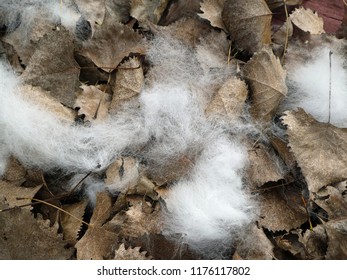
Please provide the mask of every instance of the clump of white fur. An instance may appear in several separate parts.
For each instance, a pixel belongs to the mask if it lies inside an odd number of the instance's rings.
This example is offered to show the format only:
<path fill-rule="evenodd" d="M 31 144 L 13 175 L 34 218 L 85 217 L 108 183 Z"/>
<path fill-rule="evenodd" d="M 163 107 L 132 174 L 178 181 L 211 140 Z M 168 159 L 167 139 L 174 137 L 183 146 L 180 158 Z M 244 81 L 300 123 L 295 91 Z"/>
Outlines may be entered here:
<path fill-rule="evenodd" d="M 331 45 L 324 44 L 320 47 L 316 47 L 308 56 L 308 60 L 302 61 L 288 60 L 287 71 L 288 75 L 289 95 L 282 105 L 284 109 L 293 109 L 300 107 L 321 122 L 327 122 L 329 117 L 329 84 L 330 80 L 329 55 L 329 51 L 333 51 L 331 58 L 331 116 L 330 123 L 339 127 L 347 127 L 347 113 L 346 109 L 347 99 L 347 75 L 346 62 L 345 58 L 339 49 Z M 304 48 L 301 49 L 304 53 Z"/>

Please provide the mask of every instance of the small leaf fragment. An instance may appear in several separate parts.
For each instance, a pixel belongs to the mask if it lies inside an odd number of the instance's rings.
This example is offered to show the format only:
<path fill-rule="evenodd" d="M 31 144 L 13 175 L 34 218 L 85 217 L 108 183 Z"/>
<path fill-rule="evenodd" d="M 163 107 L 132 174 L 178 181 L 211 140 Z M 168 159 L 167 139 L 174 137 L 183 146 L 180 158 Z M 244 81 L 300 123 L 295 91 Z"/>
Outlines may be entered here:
<path fill-rule="evenodd" d="M 320 18 L 316 12 L 314 12 L 310 9 L 305 9 L 304 7 L 300 7 L 300 8 L 295 9 L 295 11 L 291 13 L 290 18 L 293 24 L 305 32 L 308 32 L 313 35 L 319 35 L 326 32 L 324 30 L 324 25 L 323 18 Z"/>

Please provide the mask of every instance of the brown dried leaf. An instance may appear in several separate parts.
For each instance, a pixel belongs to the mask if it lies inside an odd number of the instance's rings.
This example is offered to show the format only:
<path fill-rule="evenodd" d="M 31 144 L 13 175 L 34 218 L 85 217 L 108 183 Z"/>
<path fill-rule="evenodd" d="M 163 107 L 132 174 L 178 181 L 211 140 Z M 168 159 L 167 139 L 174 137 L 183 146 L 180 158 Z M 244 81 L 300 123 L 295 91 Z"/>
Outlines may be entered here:
<path fill-rule="evenodd" d="M 2 180 L 1 182 L 0 180 L 0 200 L 5 199 L 7 203 L 11 207 L 19 206 L 25 204 L 30 203 L 30 197 L 31 198 L 33 198 L 37 192 L 41 189 L 42 185 L 39 185 L 35 187 L 29 188 L 16 186 L 13 184 Z M 30 210 L 33 207 L 31 206 L 26 206 L 22 208 Z M 29 198 L 29 199 L 21 200 L 16 199 L 19 198 Z"/>
<path fill-rule="evenodd" d="M 150 197 L 151 199 L 155 201 L 158 200 L 158 195 L 155 189 L 156 189 L 156 187 L 153 183 L 153 182 L 143 175 L 142 175 L 139 180 L 137 184 L 133 186 L 128 188 L 126 192 L 128 194 L 133 194 Z"/>
<path fill-rule="evenodd" d="M 157 24 L 161 18 L 163 13 L 165 10 L 169 1 L 169 0 L 131 0 L 131 16 L 137 19 L 142 24 L 148 21 L 153 22 L 151 23 Z"/>
<path fill-rule="evenodd" d="M 286 78 L 286 72 L 281 65 L 280 61 L 273 53 L 271 49 L 265 48 L 260 52 L 255 54 L 250 61 L 247 62 L 243 69 L 243 75 L 250 86 L 251 94 L 251 105 L 250 112 L 255 119 L 267 122 L 272 120 L 280 102 L 287 95 L 287 88 L 285 80 Z"/>
<path fill-rule="evenodd" d="M 74 107 L 79 107 L 78 114 L 84 114 L 85 118 L 84 120 L 88 121 L 92 121 L 96 119 L 100 122 L 108 117 L 108 112 L 110 104 L 110 96 L 106 92 L 102 91 L 96 86 L 91 86 L 83 85 L 80 87 L 83 91 L 77 96 Z"/>
<path fill-rule="evenodd" d="M 200 4 L 202 0 L 188 0 L 190 1 L 182 0 L 178 0 L 174 1 L 170 1 L 169 4 L 168 8 L 166 10 L 167 12 L 164 17 L 160 20 L 158 24 L 163 25 L 168 25 L 180 19 L 185 18 L 193 17 L 195 15 L 199 12 L 200 12 Z"/>
<path fill-rule="evenodd" d="M 275 9 L 284 5 L 284 2 L 287 6 L 300 5 L 301 5 L 303 1 L 304 0 L 286 0 L 285 2 L 282 0 L 266 0 L 267 5 L 268 5 L 271 10 Z"/>
<path fill-rule="evenodd" d="M 114 260 L 148 260 L 152 258 L 146 256 L 147 252 L 145 251 L 140 251 L 141 248 L 139 247 L 125 249 L 125 246 L 123 242 L 115 252 Z"/>
<path fill-rule="evenodd" d="M 328 248 L 326 256 L 326 259 L 333 259 L 346 260 L 347 258 L 347 219 L 341 219 L 337 220 L 331 221 L 325 224 L 325 226 L 329 241 L 328 244 Z"/>
<path fill-rule="evenodd" d="M 57 226 L 49 227 L 49 221 L 45 221 L 39 217 L 35 218 L 29 211 L 18 208 L 16 208 L 10 211 L 0 213 L 0 237 L 0 259 L 38 260 L 56 259 L 68 259 L 72 256 L 73 252 L 72 248 L 67 249 L 66 246 L 67 245 L 57 233 Z M 8 205 L 0 198 L 0 209 L 8 208 Z"/>
<path fill-rule="evenodd" d="M 11 156 L 9 160 L 8 159 L 7 168 L 5 173 L 3 176 L 4 179 L 12 183 L 17 185 L 21 185 L 25 180 L 26 170 L 20 163 L 19 161 L 12 156 Z"/>
<path fill-rule="evenodd" d="M 67 205 L 63 205 L 62 208 L 66 211 L 72 215 L 69 215 L 63 212 L 61 212 L 60 221 L 61 226 L 63 230 L 63 234 L 64 240 L 68 241 L 68 242 L 73 244 L 77 242 L 78 234 L 81 228 L 82 224 L 82 222 L 78 220 L 78 219 L 82 220 L 88 203 L 88 200 L 85 199 L 77 203 Z M 70 216 L 73 215 L 74 217 Z"/>
<path fill-rule="evenodd" d="M 274 247 L 270 240 L 266 236 L 262 228 L 260 228 L 255 224 L 251 224 L 246 230 L 247 234 L 245 235 L 245 239 L 242 239 L 240 243 L 238 243 L 236 251 L 237 255 L 234 254 L 236 259 L 237 256 L 242 259 L 251 260 L 271 260 L 275 257 L 273 251 Z M 253 241 L 256 240 L 256 242 Z"/>
<path fill-rule="evenodd" d="M 106 8 L 106 18 L 108 17 L 112 19 L 115 22 L 127 23 L 130 19 L 130 8 L 131 1 L 127 0 L 105 0 Z"/>
<path fill-rule="evenodd" d="M 299 241 L 305 246 L 307 255 L 309 259 L 319 260 L 320 259 L 324 259 L 326 254 L 327 249 L 327 245 L 328 239 L 325 228 L 321 225 L 318 225 L 314 227 L 312 231 L 308 230 L 302 235 L 299 235 Z"/>
<path fill-rule="evenodd" d="M 260 215 L 259 224 L 268 229 L 272 231 L 290 230 L 297 228 L 307 221 L 307 217 L 305 209 L 301 205 L 297 203 L 301 198 L 301 194 L 297 194 L 296 192 L 292 191 L 293 186 L 286 188 L 279 188 L 264 192 L 259 195 Z"/>
<path fill-rule="evenodd" d="M 84 55 L 91 59 L 97 66 L 107 72 L 113 71 L 125 57 L 132 53 L 144 54 L 146 50 L 145 46 L 145 42 L 141 35 L 135 32 L 129 27 L 118 22 L 115 22 L 110 19 L 106 19 L 101 26 L 98 26 L 92 38 L 84 43 L 84 46 L 82 51 Z"/>
<path fill-rule="evenodd" d="M 282 118 L 284 124 L 287 125 L 287 131 L 289 138 L 289 145 L 304 176 L 308 185 L 309 190 L 315 193 L 322 187 L 346 179 L 347 175 L 347 129 L 343 128 L 338 128 L 330 124 L 317 122 L 311 115 L 306 113 L 302 108 L 297 111 L 288 111 Z"/>
<path fill-rule="evenodd" d="M 343 197 L 342 193 L 336 188 L 331 186 L 327 186 L 320 189 L 315 195 L 314 201 L 316 204 L 327 212 L 329 216 L 329 220 L 337 219 L 338 218 L 347 216 L 347 199 Z"/>
<path fill-rule="evenodd" d="M 293 25 L 290 19 L 287 19 L 285 23 L 274 33 L 273 38 L 273 43 L 281 45 L 284 47 L 287 41 L 292 37 L 293 33 Z"/>
<path fill-rule="evenodd" d="M 272 14 L 264 0 L 226 0 L 222 14 L 222 18 L 225 25 L 231 36 L 231 38 L 239 49 L 244 49 L 251 53 L 259 51 L 266 45 L 271 44 L 271 24 Z"/>
<path fill-rule="evenodd" d="M 77 5 L 79 10 L 83 16 L 84 19 L 90 22 L 91 26 L 94 28 L 95 24 L 100 25 L 102 24 L 104 19 L 106 10 L 105 7 L 105 0 L 74 0 L 76 5 Z"/>
<path fill-rule="evenodd" d="M 292 23 L 305 32 L 308 32 L 313 35 L 318 35 L 326 32 L 324 30 L 324 25 L 323 18 L 320 18 L 316 12 L 314 12 L 310 9 L 305 9 L 304 7 L 300 7 L 300 8 L 295 9 L 295 11 L 291 13 L 290 18 L 292 22 Z"/>
<path fill-rule="evenodd" d="M 287 167 L 288 167 L 292 170 L 295 166 L 296 164 L 295 159 L 293 155 L 290 151 L 286 142 L 282 139 L 275 136 L 270 137 L 270 141 L 272 146 L 276 151 L 282 160 L 283 160 Z"/>
<path fill-rule="evenodd" d="M 202 0 L 204 1 L 200 4 L 201 6 L 200 10 L 204 13 L 200 14 L 198 14 L 200 17 L 209 21 L 213 27 L 216 27 L 221 29 L 226 30 L 226 28 L 222 19 L 222 13 L 224 6 L 225 0 Z"/>
<path fill-rule="evenodd" d="M 115 86 L 114 85 L 112 101 L 110 106 L 110 110 L 113 111 L 117 110 L 117 109 L 122 102 L 130 99 L 133 97 L 138 95 L 141 91 L 144 85 L 144 76 L 142 67 L 141 63 L 139 59 L 134 57 L 121 64 L 117 70 Z"/>
<path fill-rule="evenodd" d="M 50 92 L 51 95 L 65 105 L 72 107 L 75 99 L 75 91 L 79 83 L 78 79 L 79 75 L 79 67 L 77 63 L 74 59 L 74 40 L 71 34 L 65 30 L 55 30 L 45 35 L 39 42 L 35 52 L 31 58 L 30 62 L 21 77 L 27 83 L 33 86 L 39 86 L 45 90 Z"/>
<path fill-rule="evenodd" d="M 280 248 L 293 254 L 296 258 L 301 259 L 308 259 L 307 255 L 306 250 L 304 246 L 300 241 L 299 243 L 299 234 L 298 234 L 295 231 L 279 236 L 276 237 L 275 240 L 277 244 Z"/>
<path fill-rule="evenodd" d="M 94 227 L 102 226 L 108 219 L 111 213 L 112 207 L 112 199 L 110 195 L 106 192 L 99 192 L 101 193 L 97 193 L 96 202 L 92 217 L 91 216 L 90 224 Z"/>
<path fill-rule="evenodd" d="M 248 94 L 247 86 L 245 82 L 235 77 L 231 77 L 225 82 L 215 95 L 207 107 L 206 111 L 207 115 L 223 118 L 229 120 L 234 120 L 240 117 L 243 111 Z"/>
<path fill-rule="evenodd" d="M 253 147 L 253 143 L 249 141 L 248 146 L 248 156 L 250 164 L 247 171 L 248 176 L 250 181 L 254 187 L 260 187 L 269 182 L 276 182 L 283 179 L 285 175 L 283 170 L 280 165 L 279 161 L 276 157 L 273 151 L 268 147 L 261 143 L 258 144 Z"/>

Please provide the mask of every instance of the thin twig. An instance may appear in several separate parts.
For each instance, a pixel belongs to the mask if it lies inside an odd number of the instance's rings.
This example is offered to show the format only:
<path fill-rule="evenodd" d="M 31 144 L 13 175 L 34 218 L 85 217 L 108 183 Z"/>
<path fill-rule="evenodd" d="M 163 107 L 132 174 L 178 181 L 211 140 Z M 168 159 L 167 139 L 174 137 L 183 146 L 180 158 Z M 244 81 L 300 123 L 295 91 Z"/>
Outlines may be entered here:
<path fill-rule="evenodd" d="M 331 57 L 333 53 L 332 51 L 329 51 L 329 109 L 328 124 L 330 124 L 331 114 L 331 81 L 332 77 L 331 64 Z"/>
<path fill-rule="evenodd" d="M 282 65 L 284 64 L 285 56 L 286 51 L 288 46 L 289 30 L 289 16 L 287 7 L 286 2 L 286 0 L 283 0 L 284 6 L 286 17 L 286 35 L 284 47 L 282 59 Z"/>

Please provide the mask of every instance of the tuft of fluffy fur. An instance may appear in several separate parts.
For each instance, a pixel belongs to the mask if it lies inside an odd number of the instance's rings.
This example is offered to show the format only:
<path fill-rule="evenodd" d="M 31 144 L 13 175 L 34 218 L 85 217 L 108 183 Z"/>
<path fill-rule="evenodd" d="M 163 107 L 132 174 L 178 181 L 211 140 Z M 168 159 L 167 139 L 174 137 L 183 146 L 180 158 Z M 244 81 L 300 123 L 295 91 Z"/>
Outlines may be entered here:
<path fill-rule="evenodd" d="M 327 122 L 329 117 L 329 79 L 330 75 L 329 64 L 329 53 L 331 49 L 333 52 L 331 59 L 331 116 L 330 123 L 339 127 L 347 127 L 347 113 L 346 109 L 347 99 L 347 70 L 345 65 L 346 61 L 344 56 L 341 50 L 337 49 L 332 45 L 323 44 L 321 47 L 317 47 L 311 52 L 306 61 L 297 61 L 289 62 L 287 66 L 289 93 L 287 99 L 283 101 L 283 109 L 293 109 L 300 107 L 309 113 L 319 121 L 323 122 Z"/>

